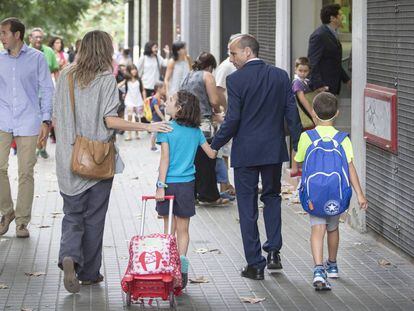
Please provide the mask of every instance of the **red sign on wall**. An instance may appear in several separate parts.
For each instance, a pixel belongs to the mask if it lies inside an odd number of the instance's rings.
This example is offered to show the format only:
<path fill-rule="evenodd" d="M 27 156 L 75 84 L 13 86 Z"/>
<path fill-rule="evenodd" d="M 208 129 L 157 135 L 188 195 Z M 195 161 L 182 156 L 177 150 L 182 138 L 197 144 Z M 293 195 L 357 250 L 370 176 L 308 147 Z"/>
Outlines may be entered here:
<path fill-rule="evenodd" d="M 398 134 L 397 111 L 397 90 L 367 83 L 364 94 L 364 108 L 365 113 L 364 118 L 364 137 L 367 142 L 375 145 L 381 148 L 396 154 L 398 151 Z"/>

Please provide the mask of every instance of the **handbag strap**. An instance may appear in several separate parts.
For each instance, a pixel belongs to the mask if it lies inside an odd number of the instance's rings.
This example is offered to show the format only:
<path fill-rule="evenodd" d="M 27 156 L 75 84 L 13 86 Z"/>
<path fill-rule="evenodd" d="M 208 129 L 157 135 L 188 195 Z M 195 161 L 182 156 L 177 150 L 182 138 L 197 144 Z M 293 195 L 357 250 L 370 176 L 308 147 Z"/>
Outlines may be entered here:
<path fill-rule="evenodd" d="M 73 73 L 69 73 L 68 75 L 69 89 L 70 100 L 74 123 L 75 128 L 76 130 L 76 122 L 75 105 L 75 101 L 74 88 L 74 84 Z"/>

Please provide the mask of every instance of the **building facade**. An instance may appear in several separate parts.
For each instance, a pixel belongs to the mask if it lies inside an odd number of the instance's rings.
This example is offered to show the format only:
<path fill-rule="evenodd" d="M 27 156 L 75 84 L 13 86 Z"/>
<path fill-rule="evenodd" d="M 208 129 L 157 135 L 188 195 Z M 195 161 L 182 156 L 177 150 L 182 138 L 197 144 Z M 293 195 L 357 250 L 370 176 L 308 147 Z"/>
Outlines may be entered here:
<path fill-rule="evenodd" d="M 363 187 L 369 200 L 369 208 L 367 213 L 360 210 L 354 198 L 349 211 L 348 222 L 360 232 L 370 228 L 412 256 L 414 255 L 414 186 L 410 177 L 414 176 L 414 65 L 414 2 L 410 0 L 366 0 L 362 1 L 342 0 L 307 0 L 305 5 L 303 0 L 188 0 L 172 1 L 174 14 L 171 25 L 174 39 L 180 38 L 188 43 L 189 52 L 194 59 L 200 51 L 210 50 L 220 62 L 227 57 L 227 40 L 232 33 L 250 33 L 258 38 L 261 47 L 260 56 L 265 61 L 287 70 L 292 76 L 293 70 L 292 65 L 297 57 L 306 56 L 309 35 L 320 25 L 319 11 L 323 5 L 336 2 L 341 4 L 344 17 L 344 28 L 341 32 L 340 37 L 344 52 L 343 65 L 352 78 L 352 92 L 344 86 L 340 95 L 340 116 L 337 127 L 350 133 L 354 148 L 355 156 L 354 162 Z M 365 90 L 367 83 L 392 89 L 397 92 L 397 109 L 398 149 L 395 154 L 366 141 L 364 128 L 365 118 Z M 152 6 L 148 4 L 152 0 L 135 0 L 142 12 L 133 16 L 141 16 L 140 29 L 140 41 L 134 37 L 133 43 L 143 42 L 153 36 L 158 40 L 163 37 L 158 28 L 158 33 L 151 28 L 149 20 L 142 17 L 151 14 Z M 169 0 L 154 0 L 158 5 L 158 12 Z"/>

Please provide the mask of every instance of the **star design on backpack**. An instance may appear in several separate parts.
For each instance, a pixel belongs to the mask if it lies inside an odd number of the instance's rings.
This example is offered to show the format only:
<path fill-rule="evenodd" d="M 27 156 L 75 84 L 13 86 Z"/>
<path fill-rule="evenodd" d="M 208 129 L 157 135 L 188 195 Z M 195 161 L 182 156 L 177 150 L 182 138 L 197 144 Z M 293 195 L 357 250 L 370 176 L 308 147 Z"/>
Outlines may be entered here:
<path fill-rule="evenodd" d="M 339 209 L 339 202 L 338 202 L 334 200 L 331 200 L 327 202 L 324 207 L 325 211 L 328 215 L 334 215 L 338 213 Z"/>

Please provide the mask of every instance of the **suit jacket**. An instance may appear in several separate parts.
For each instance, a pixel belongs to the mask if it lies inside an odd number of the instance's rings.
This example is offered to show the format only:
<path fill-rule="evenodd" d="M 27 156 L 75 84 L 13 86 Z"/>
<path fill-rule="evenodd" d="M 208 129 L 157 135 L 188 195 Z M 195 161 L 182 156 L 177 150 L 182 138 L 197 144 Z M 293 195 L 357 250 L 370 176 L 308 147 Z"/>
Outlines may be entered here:
<path fill-rule="evenodd" d="M 326 25 L 322 25 L 314 31 L 310 37 L 308 49 L 308 56 L 311 66 L 311 72 L 310 79 L 313 90 L 324 86 L 328 86 L 331 93 L 335 94 L 339 94 L 341 86 L 341 81 L 345 83 L 351 79 L 349 77 L 342 66 L 342 46 L 340 42 Z"/>
<path fill-rule="evenodd" d="M 286 119 L 293 141 L 295 151 L 302 129 L 294 96 L 292 92 L 290 79 L 286 71 L 264 63 L 262 60 L 254 60 L 247 63 L 243 67 L 227 77 L 228 109 L 224 122 L 215 136 L 211 145 L 213 149 L 218 150 L 233 138 L 231 157 L 231 167 L 246 167 L 281 163 L 289 160 L 288 152 L 285 139 L 284 120 Z"/>

